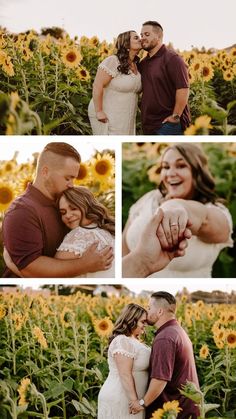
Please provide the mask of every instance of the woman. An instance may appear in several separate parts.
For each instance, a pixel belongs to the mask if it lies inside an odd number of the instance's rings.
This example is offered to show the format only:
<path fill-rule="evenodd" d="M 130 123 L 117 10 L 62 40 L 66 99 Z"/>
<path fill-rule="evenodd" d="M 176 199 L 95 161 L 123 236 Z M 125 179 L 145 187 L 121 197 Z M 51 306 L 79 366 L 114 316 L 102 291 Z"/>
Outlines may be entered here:
<path fill-rule="evenodd" d="M 114 247 L 115 223 L 114 219 L 109 215 L 108 211 L 93 195 L 87 188 L 81 186 L 67 189 L 63 192 L 59 201 L 59 209 L 61 214 L 62 220 L 71 231 L 66 235 L 63 241 L 57 250 L 55 257 L 59 259 L 70 259 L 80 257 L 90 245 L 96 242 L 98 243 L 97 248 L 101 250 L 108 245 Z M 114 277 L 114 261 L 113 259 L 112 267 L 105 271 L 100 271 L 93 273 L 88 273 L 81 277 Z"/>
<path fill-rule="evenodd" d="M 114 248 L 115 223 L 114 219 L 108 214 L 108 210 L 99 202 L 87 188 L 81 187 L 73 187 L 68 189 L 63 192 L 59 200 L 59 209 L 61 214 L 62 220 L 71 231 L 65 237 L 58 249 L 54 257 L 60 259 L 71 259 L 80 257 L 90 245 L 97 241 L 97 250 L 101 250 L 108 245 Z M 111 268 L 105 271 L 100 271 L 79 276 L 81 277 L 107 277 L 112 278 L 115 276 L 114 267 L 115 262 L 113 260 Z M 5 252 L 4 257 L 8 268 L 21 278 L 23 276 L 12 261 L 9 254 Z"/>
<path fill-rule="evenodd" d="M 135 124 L 138 98 L 138 94 L 141 90 L 141 76 L 137 69 L 137 65 L 138 59 L 137 55 L 141 48 L 141 42 L 138 34 L 134 31 L 128 31 L 118 35 L 116 45 L 117 53 L 108 57 L 100 63 L 93 85 L 93 97 L 89 105 L 88 112 L 93 134 L 94 135 L 135 135 Z"/>
<path fill-rule="evenodd" d="M 214 191 L 215 183 L 209 171 L 206 157 L 201 148 L 194 144 L 184 143 L 178 143 L 167 148 L 161 158 L 160 175 L 161 182 L 159 188 L 146 194 L 131 207 L 128 221 L 125 227 L 123 235 L 123 254 L 125 255 L 135 248 L 138 238 L 148 221 L 160 206 L 165 214 L 160 226 L 157 231 L 157 235 L 163 249 L 174 249 L 183 236 L 184 228 L 189 227 L 192 233 L 192 237 L 189 241 L 185 256 L 172 260 L 166 268 L 151 275 L 155 277 L 210 277 L 213 265 L 220 252 L 224 247 L 233 245 L 231 237 L 232 229 L 232 220 L 229 212 L 225 206 L 220 203 Z"/>
<path fill-rule="evenodd" d="M 115 324 L 113 332 L 109 342 L 108 354 L 109 374 L 99 393 L 98 400 L 98 419 L 130 419 L 134 417 L 129 412 L 129 402 L 140 399 L 144 396 L 147 387 L 149 358 L 151 350 L 138 339 L 143 334 L 147 319 L 147 313 L 144 308 L 136 304 L 130 303 L 124 309 Z M 144 419 L 144 410 L 134 416 L 138 419 Z"/>

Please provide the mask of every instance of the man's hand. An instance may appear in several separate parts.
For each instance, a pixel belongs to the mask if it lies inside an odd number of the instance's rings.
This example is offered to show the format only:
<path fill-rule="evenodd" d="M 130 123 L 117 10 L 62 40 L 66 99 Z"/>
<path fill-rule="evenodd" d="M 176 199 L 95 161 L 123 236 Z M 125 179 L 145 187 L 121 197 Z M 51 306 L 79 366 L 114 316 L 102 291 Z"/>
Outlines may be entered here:
<path fill-rule="evenodd" d="M 184 233 L 184 238 L 178 243 L 178 247 L 171 251 L 163 250 L 157 235 L 157 231 L 163 219 L 163 212 L 160 208 L 146 226 L 139 240 L 135 249 L 123 258 L 123 277 L 145 277 L 166 267 L 174 257 L 184 256 L 187 245 L 187 239 L 191 238 L 191 232 L 187 227 Z"/>

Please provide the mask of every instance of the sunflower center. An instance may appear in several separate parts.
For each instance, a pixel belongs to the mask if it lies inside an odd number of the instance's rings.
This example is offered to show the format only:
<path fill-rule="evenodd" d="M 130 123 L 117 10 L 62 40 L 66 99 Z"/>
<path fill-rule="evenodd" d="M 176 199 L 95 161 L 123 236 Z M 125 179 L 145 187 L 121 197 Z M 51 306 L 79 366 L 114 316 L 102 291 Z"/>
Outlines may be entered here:
<path fill-rule="evenodd" d="M 67 61 L 72 62 L 74 62 L 76 59 L 76 54 L 74 52 L 70 52 L 68 53 L 67 53 L 66 57 Z"/>
<path fill-rule="evenodd" d="M 0 190 L 0 203 L 2 204 L 6 204 L 11 202 L 13 198 L 13 195 L 11 191 L 6 187 L 1 187 Z"/>
<path fill-rule="evenodd" d="M 80 165 L 79 173 L 78 175 L 78 179 L 81 180 L 85 178 L 87 174 L 87 170 L 85 166 L 84 165 Z"/>
<path fill-rule="evenodd" d="M 208 67 L 204 67 L 203 70 L 203 76 L 205 77 L 209 75 L 210 73 L 209 68 Z"/>
<path fill-rule="evenodd" d="M 99 161 L 96 165 L 96 167 L 95 168 L 97 173 L 101 175 L 105 175 L 107 172 L 109 168 L 108 164 L 106 163 L 108 162 L 103 161 Z"/>
<path fill-rule="evenodd" d="M 234 334 L 229 334 L 227 338 L 228 343 L 233 344 L 236 342 L 236 335 Z"/>
<path fill-rule="evenodd" d="M 108 329 L 108 325 L 107 322 L 101 322 L 99 326 L 100 329 L 104 331 Z"/>

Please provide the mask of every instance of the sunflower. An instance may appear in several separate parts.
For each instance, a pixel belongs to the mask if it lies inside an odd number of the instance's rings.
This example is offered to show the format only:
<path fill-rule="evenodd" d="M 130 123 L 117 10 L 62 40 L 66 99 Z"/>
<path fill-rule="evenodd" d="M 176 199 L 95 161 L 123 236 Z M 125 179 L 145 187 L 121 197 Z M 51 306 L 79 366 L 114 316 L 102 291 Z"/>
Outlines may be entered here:
<path fill-rule="evenodd" d="M 197 130 L 196 126 L 192 124 L 193 125 L 191 125 L 187 128 L 186 129 L 184 132 L 184 135 L 197 135 Z"/>
<path fill-rule="evenodd" d="M 82 57 L 78 49 L 74 46 L 75 47 L 67 47 L 66 49 L 62 50 L 62 61 L 66 67 L 71 68 L 77 68 L 82 59 Z"/>
<path fill-rule="evenodd" d="M 11 317 L 11 319 L 14 323 L 15 329 L 16 331 L 20 331 L 25 323 L 25 318 L 22 314 L 18 313 L 13 313 Z"/>
<path fill-rule="evenodd" d="M 39 327 L 35 326 L 33 329 L 33 334 L 36 339 L 43 349 L 47 349 L 48 348 L 48 344 L 44 336 L 43 332 Z"/>
<path fill-rule="evenodd" d="M 202 300 L 198 300 L 196 303 L 196 307 L 200 308 L 200 309 L 204 307 L 205 305 L 203 301 Z"/>
<path fill-rule="evenodd" d="M 99 44 L 99 40 L 97 36 L 93 36 L 93 37 L 89 39 L 89 45 L 93 47 L 98 47 Z"/>
<path fill-rule="evenodd" d="M 80 45 L 83 46 L 87 46 L 89 43 L 89 38 L 85 36 L 82 36 L 79 41 Z"/>
<path fill-rule="evenodd" d="M 223 71 L 223 77 L 225 81 L 232 81 L 234 79 L 235 75 L 233 70 L 232 69 L 228 69 L 228 70 Z"/>
<path fill-rule="evenodd" d="M 13 65 L 11 61 L 10 57 L 6 57 L 2 64 L 2 68 L 5 73 L 10 77 L 14 76 L 15 74 Z"/>
<path fill-rule="evenodd" d="M 0 320 L 4 318 L 6 316 L 7 312 L 7 311 L 6 307 L 2 304 L 0 304 Z"/>
<path fill-rule="evenodd" d="M 84 67 L 80 66 L 80 67 L 76 72 L 77 77 L 78 75 L 79 80 L 83 81 L 87 81 L 90 80 L 90 75 L 88 70 Z"/>
<path fill-rule="evenodd" d="M 52 43 L 50 34 L 48 34 L 45 39 L 40 42 L 40 50 L 41 50 L 43 54 L 48 55 L 50 55 L 51 49 L 51 45 Z"/>
<path fill-rule="evenodd" d="M 4 211 L 9 207 L 10 203 L 14 200 L 15 196 L 15 189 L 11 183 L 6 183 L 0 182 L 0 211 Z"/>
<path fill-rule="evenodd" d="M 147 172 L 150 182 L 152 182 L 158 184 L 160 183 L 160 165 L 158 164 L 156 164 L 150 168 Z"/>
<path fill-rule="evenodd" d="M 30 379 L 28 378 L 23 378 L 21 381 L 21 383 L 17 391 L 18 391 L 20 397 L 19 402 L 19 406 L 23 406 L 27 404 L 29 400 L 28 401 L 29 396 L 29 392 L 31 384 Z"/>
<path fill-rule="evenodd" d="M 18 194 L 22 194 L 26 190 L 29 183 L 32 183 L 34 177 L 33 173 L 26 173 L 22 172 L 24 173 L 20 174 L 20 178 L 18 180 L 17 186 L 17 190 Z"/>
<path fill-rule="evenodd" d="M 207 316 L 209 319 L 213 319 L 214 317 L 214 311 L 212 309 L 208 309 L 207 312 Z"/>
<path fill-rule="evenodd" d="M 158 410 L 153 413 L 151 419 L 161 419 L 163 418 L 164 410 L 160 408 Z"/>
<path fill-rule="evenodd" d="M 236 348 L 236 330 L 230 329 L 228 330 L 226 330 L 226 342 L 228 347 L 231 348 Z"/>
<path fill-rule="evenodd" d="M 202 61 L 198 58 L 196 59 L 192 62 L 190 67 L 193 72 L 198 74 L 199 75 L 201 71 L 203 66 Z"/>
<path fill-rule="evenodd" d="M 67 328 L 71 327 L 71 322 L 67 320 L 70 320 L 70 316 L 73 316 L 74 314 L 72 310 L 67 307 L 64 307 L 60 315 L 60 319 L 63 326 Z"/>
<path fill-rule="evenodd" d="M 103 319 L 97 320 L 99 319 L 94 319 L 94 328 L 97 334 L 101 337 L 108 337 L 111 333 L 113 329 L 113 324 L 109 317 L 104 317 Z"/>
<path fill-rule="evenodd" d="M 199 354 L 200 358 L 205 359 L 208 357 L 209 353 L 209 349 L 207 345 L 206 344 L 202 345 L 202 346 L 199 352 Z"/>
<path fill-rule="evenodd" d="M 202 115 L 197 118 L 196 119 L 194 124 L 197 130 L 208 130 L 212 128 L 212 125 L 210 123 L 211 119 L 212 118 L 207 115 Z"/>
<path fill-rule="evenodd" d="M 217 340 L 224 341 L 226 336 L 225 331 L 225 329 L 221 328 L 223 329 L 219 329 L 215 334 Z"/>
<path fill-rule="evenodd" d="M 114 175 L 114 158 L 108 153 L 104 153 L 103 155 L 97 154 L 96 158 L 91 159 L 91 167 L 95 180 L 103 181 L 103 182 L 110 177 Z"/>
<path fill-rule="evenodd" d="M 228 322 L 232 323 L 236 322 L 236 313 L 232 311 L 229 311 L 227 315 L 227 318 Z"/>
<path fill-rule="evenodd" d="M 183 409 L 179 407 L 179 402 L 175 400 L 171 401 L 170 401 L 163 404 L 163 408 L 158 410 L 152 414 L 152 419 L 173 419 L 177 418 L 178 414 L 178 413 Z"/>
<path fill-rule="evenodd" d="M 227 322 L 227 313 L 225 312 L 221 313 L 220 314 L 220 321 L 222 324 L 226 324 Z"/>
<path fill-rule="evenodd" d="M 78 176 L 75 180 L 74 183 L 74 185 L 83 185 L 88 184 L 91 180 L 91 173 L 90 166 L 88 162 L 83 162 L 85 163 L 80 163 L 80 167 Z"/>
<path fill-rule="evenodd" d="M 214 71 L 211 65 L 212 64 L 207 64 L 205 62 L 201 69 L 201 75 L 203 80 L 207 82 L 211 80 L 212 79 L 214 75 Z"/>
<path fill-rule="evenodd" d="M 7 161 L 3 164 L 2 169 L 4 174 L 7 175 L 11 175 L 13 171 L 14 172 L 17 167 L 17 163 L 16 160 L 12 159 L 12 160 Z"/>
<path fill-rule="evenodd" d="M 25 44 L 23 48 L 21 49 L 22 57 L 25 61 L 29 61 L 33 56 L 33 53 L 27 45 Z"/>

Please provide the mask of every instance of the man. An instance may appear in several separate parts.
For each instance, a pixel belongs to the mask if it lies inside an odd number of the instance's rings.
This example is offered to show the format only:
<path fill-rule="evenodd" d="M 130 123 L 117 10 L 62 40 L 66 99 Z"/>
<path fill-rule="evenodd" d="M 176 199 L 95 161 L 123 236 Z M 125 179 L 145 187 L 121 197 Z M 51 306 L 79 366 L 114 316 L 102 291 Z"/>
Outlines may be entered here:
<path fill-rule="evenodd" d="M 184 131 L 190 124 L 190 114 L 188 104 L 189 88 L 189 84 L 187 68 L 183 60 L 175 51 L 168 49 L 163 43 L 163 28 L 157 21 L 148 21 L 143 24 L 141 32 L 141 41 L 143 49 L 149 53 L 139 64 L 139 71 L 141 72 L 143 93 L 141 103 L 141 115 L 143 131 L 145 135 L 182 135 Z"/>
<path fill-rule="evenodd" d="M 187 239 L 191 238 L 191 231 L 187 228 L 184 233 L 184 239 L 179 242 L 178 248 L 173 251 L 167 251 L 163 250 L 157 236 L 157 230 L 162 221 L 164 215 L 162 209 L 159 209 L 157 213 L 152 218 L 148 223 L 143 232 L 135 249 L 122 258 L 122 276 L 126 278 L 129 277 L 140 277 L 144 278 L 153 273 L 161 270 L 168 265 L 173 258 L 184 256 L 187 245 Z"/>
<path fill-rule="evenodd" d="M 167 292 L 160 291 L 152 294 L 150 300 L 148 311 L 148 324 L 153 325 L 157 328 L 156 336 L 153 343 L 150 360 L 149 382 L 149 386 L 143 398 L 130 404 L 131 412 L 136 413 L 146 407 L 146 419 L 150 419 L 152 415 L 158 408 L 162 408 L 163 404 L 168 401 L 177 400 L 182 410 L 178 415 L 178 419 L 196 419 L 199 415 L 199 410 L 193 401 L 181 395 L 179 389 L 188 381 L 193 382 L 198 389 L 199 387 L 198 380 L 191 341 L 182 327 L 180 326 L 175 317 L 176 303 L 175 297 Z"/>
<path fill-rule="evenodd" d="M 33 184 L 28 185 L 26 192 L 14 201 L 5 215 L 3 223 L 3 239 L 5 247 L 23 277 L 72 277 L 89 272 L 93 272 L 110 268 L 113 257 L 112 250 L 108 247 L 99 253 L 96 249 L 97 243 L 90 246 L 81 258 L 70 260 L 62 260 L 53 258 L 57 248 L 68 231 L 62 221 L 57 205 L 57 198 L 63 191 L 73 186 L 73 180 L 78 176 L 81 158 L 78 152 L 69 144 L 62 142 L 52 142 L 45 146 L 38 160 L 35 179 Z M 4 272 L 3 277 L 16 277 L 7 267 Z"/>

